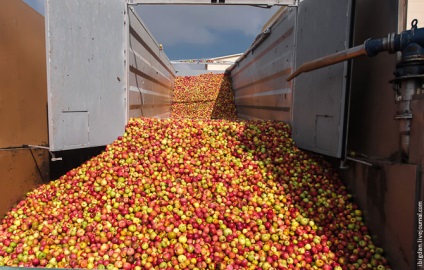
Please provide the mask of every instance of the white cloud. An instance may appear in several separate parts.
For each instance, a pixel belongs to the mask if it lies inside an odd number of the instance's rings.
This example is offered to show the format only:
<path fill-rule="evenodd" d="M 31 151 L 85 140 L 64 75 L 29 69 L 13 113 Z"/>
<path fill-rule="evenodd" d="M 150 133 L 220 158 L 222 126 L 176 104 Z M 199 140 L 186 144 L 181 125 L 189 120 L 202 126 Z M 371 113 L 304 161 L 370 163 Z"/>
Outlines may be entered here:
<path fill-rule="evenodd" d="M 184 44 L 209 44 L 217 40 L 216 36 L 218 32 L 231 31 L 239 31 L 243 33 L 247 36 L 253 38 L 260 33 L 262 27 L 277 9 L 270 9 L 272 10 L 242 6 L 158 6 L 140 5 L 135 8 L 142 19 L 158 41 L 167 45 Z"/>
<path fill-rule="evenodd" d="M 217 34 L 227 31 L 238 31 L 253 39 L 260 31 L 265 22 L 270 18 L 277 8 L 270 9 L 266 9 L 243 6 L 197 6 L 163 5 L 159 6 L 149 5 L 138 5 L 136 9 L 142 19 L 147 25 L 158 42 L 171 46 L 178 44 L 210 44 L 218 42 Z M 44 16 L 45 13 L 44 6 L 45 0 L 23 0 L 29 5 Z"/>
<path fill-rule="evenodd" d="M 33 8 L 38 12 L 43 15 L 45 15 L 45 9 L 44 4 L 45 0 L 24 0 L 24 2 L 31 6 Z"/>

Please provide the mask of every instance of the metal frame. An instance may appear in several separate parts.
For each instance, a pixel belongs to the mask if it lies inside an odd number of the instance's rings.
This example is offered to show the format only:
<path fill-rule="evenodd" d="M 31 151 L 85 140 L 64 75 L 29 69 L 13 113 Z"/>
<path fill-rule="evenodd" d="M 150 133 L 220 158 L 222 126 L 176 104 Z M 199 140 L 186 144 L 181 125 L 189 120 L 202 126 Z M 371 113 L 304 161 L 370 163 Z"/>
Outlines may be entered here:
<path fill-rule="evenodd" d="M 169 5 L 211 5 L 209 4 L 218 5 L 246 5 L 269 6 L 293 6 L 298 4 L 298 0 L 127 0 L 127 4 L 147 4 L 160 5 L 164 4 Z"/>

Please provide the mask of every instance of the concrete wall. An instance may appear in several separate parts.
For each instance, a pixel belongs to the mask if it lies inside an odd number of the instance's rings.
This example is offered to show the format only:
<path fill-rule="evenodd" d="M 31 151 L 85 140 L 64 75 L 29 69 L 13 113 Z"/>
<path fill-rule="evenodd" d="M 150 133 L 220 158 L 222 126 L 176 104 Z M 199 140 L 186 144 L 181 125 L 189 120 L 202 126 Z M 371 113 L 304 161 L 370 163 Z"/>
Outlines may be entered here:
<path fill-rule="evenodd" d="M 418 27 L 424 27 L 424 1 L 420 0 L 408 0 L 408 9 L 407 20 L 406 24 L 408 29 L 410 28 L 411 22 L 414 19 L 418 19 Z"/>
<path fill-rule="evenodd" d="M 28 191 L 44 181 L 48 181 L 48 173 L 49 153 L 45 150 L 32 150 L 22 147 L 22 145 L 47 145 L 48 141 L 47 122 L 47 95 L 44 17 L 20 0 L 13 1 L 0 1 L 0 119 L 0 211 L 0 218 Z"/>

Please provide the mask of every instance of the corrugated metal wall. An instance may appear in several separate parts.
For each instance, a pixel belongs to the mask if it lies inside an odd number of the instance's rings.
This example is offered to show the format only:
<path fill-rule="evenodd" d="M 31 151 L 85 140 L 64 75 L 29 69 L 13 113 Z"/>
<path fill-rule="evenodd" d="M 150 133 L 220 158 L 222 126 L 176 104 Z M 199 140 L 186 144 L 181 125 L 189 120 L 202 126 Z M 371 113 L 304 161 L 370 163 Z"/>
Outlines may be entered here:
<path fill-rule="evenodd" d="M 231 72 L 232 77 L 238 116 L 243 118 L 258 119 L 266 119 L 279 120 L 287 122 L 291 122 L 291 107 L 292 101 L 291 84 L 285 81 L 286 77 L 291 74 L 294 63 L 293 51 L 295 43 L 295 34 L 294 29 L 296 21 L 296 8 L 286 8 L 280 17 L 271 27 L 271 34 L 263 42 L 260 46 L 246 54 L 244 58 L 236 64 L 235 68 Z"/>
<path fill-rule="evenodd" d="M 47 145 L 48 141 L 47 126 L 47 90 L 45 52 L 44 17 L 36 12 L 22 1 L 0 1 L 0 119 L 0 218 L 27 192 L 39 184 L 48 180 L 49 153 L 45 150 L 32 150 L 20 147 L 25 144 L 38 145 Z"/>
<path fill-rule="evenodd" d="M 129 117 L 169 117 L 171 108 L 172 96 L 175 74 L 175 70 L 167 57 L 144 24 L 132 8 L 129 8 L 129 90 Z"/>

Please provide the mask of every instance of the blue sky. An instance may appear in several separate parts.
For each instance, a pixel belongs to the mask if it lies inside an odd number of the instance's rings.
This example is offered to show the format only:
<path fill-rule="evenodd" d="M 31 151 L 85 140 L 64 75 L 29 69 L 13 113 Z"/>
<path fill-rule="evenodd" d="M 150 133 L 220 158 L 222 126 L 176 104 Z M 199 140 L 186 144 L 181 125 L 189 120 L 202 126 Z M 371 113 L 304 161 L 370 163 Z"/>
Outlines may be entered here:
<path fill-rule="evenodd" d="M 165 53 L 171 60 L 208 58 L 245 52 L 253 41 L 256 35 L 260 33 L 262 27 L 278 8 L 267 9 L 244 6 L 174 6 L 164 5 L 160 6 L 148 5 L 138 5 L 136 10 L 151 32 L 158 42 L 163 44 Z M 23 0 L 36 10 L 44 15 L 44 0 Z"/>
<path fill-rule="evenodd" d="M 24 2 L 31 6 L 37 11 L 43 15 L 44 15 L 44 0 L 24 0 Z"/>
<path fill-rule="evenodd" d="M 139 5 L 135 8 L 157 41 L 163 44 L 166 53 L 170 59 L 202 58 L 213 57 L 244 52 L 250 45 L 263 26 L 278 8 L 267 9 L 243 6 L 160 6 Z"/>

